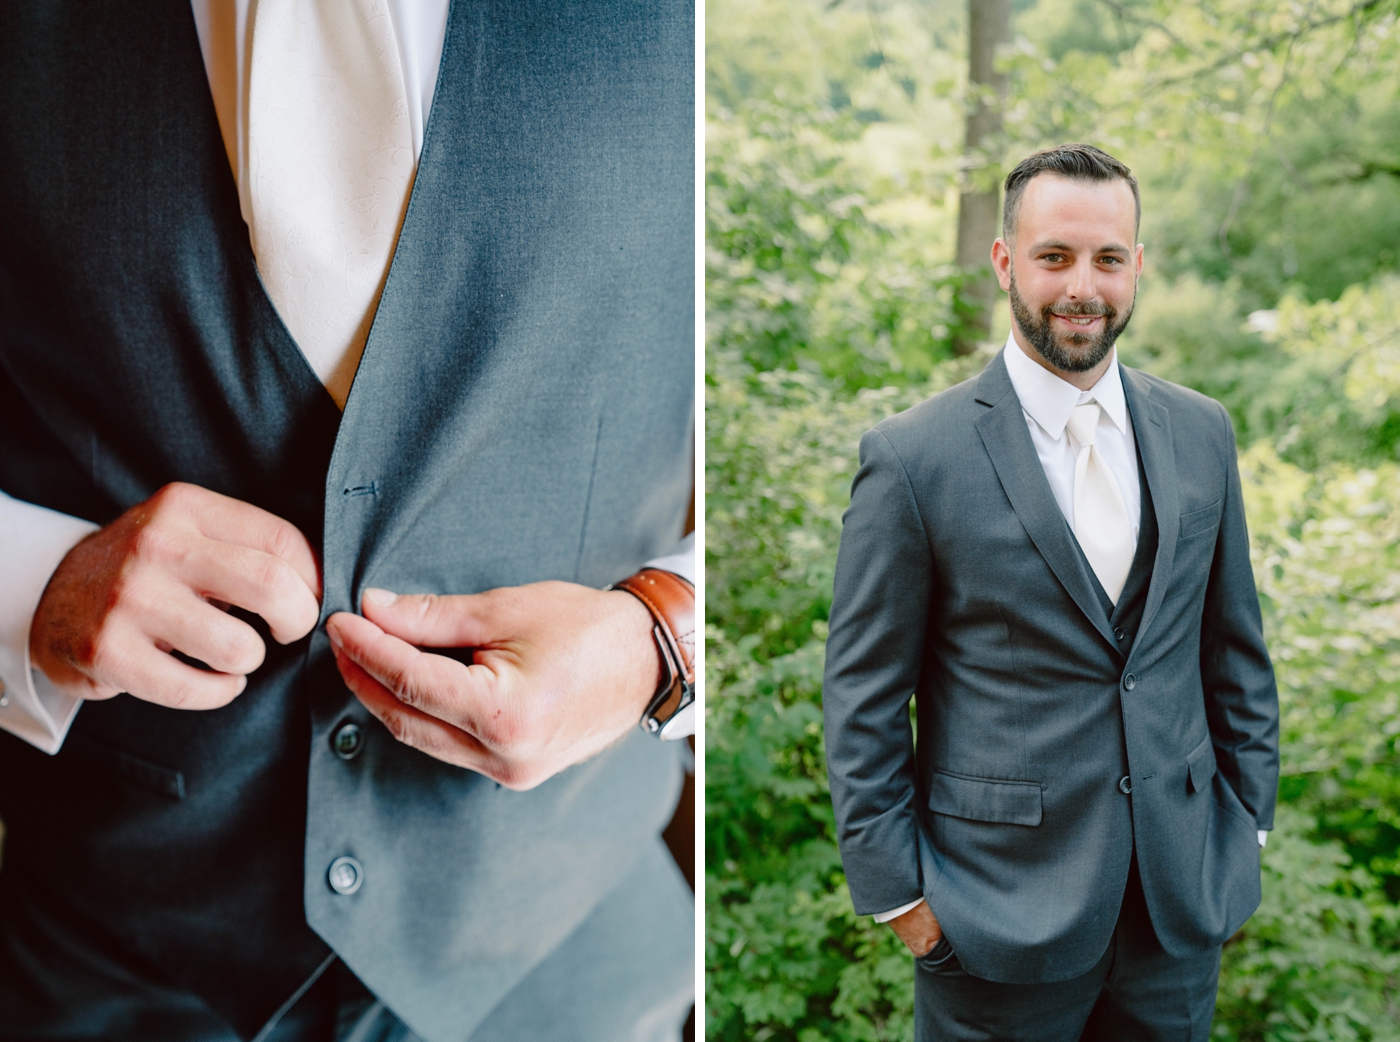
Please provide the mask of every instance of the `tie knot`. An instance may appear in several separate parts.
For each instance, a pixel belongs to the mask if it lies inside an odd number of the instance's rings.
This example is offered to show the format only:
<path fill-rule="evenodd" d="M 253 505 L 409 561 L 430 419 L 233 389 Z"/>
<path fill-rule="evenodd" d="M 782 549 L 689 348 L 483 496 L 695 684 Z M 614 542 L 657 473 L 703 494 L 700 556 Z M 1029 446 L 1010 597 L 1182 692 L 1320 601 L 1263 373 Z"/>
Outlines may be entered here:
<path fill-rule="evenodd" d="M 1068 430 L 1081 447 L 1094 446 L 1096 437 L 1096 430 L 1102 409 L 1097 403 L 1092 402 L 1074 407 L 1067 424 Z"/>

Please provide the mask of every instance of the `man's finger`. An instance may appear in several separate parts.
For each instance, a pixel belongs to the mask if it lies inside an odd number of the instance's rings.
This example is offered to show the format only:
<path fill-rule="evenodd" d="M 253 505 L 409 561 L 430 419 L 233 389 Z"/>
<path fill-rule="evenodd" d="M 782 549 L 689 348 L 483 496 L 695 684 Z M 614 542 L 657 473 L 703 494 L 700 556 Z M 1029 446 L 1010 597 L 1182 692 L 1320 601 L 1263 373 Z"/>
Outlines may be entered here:
<path fill-rule="evenodd" d="M 384 630 L 402 638 L 412 644 L 427 647 L 484 647 L 518 634 L 514 606 L 505 591 L 491 591 L 473 595 L 395 594 L 388 590 L 367 589 L 361 603 L 364 616 Z"/>
<path fill-rule="evenodd" d="M 246 677 L 197 669 L 160 650 L 145 636 L 134 631 L 116 637 L 102 653 L 96 665 L 96 683 L 115 687 L 143 700 L 173 708 L 189 710 L 210 710 L 228 704 L 246 688 Z"/>
<path fill-rule="evenodd" d="M 266 650 L 262 640 L 251 626 L 211 605 L 186 589 L 180 589 L 151 607 L 149 617 L 142 622 L 147 633 L 186 655 L 199 660 L 218 672 L 239 675 L 250 674 L 263 664 Z"/>
<path fill-rule="evenodd" d="M 499 698 L 500 678 L 485 665 L 467 665 L 444 656 L 425 653 L 360 616 L 342 612 L 332 615 L 327 624 L 328 635 L 343 653 L 401 702 L 473 734 L 488 746 L 508 745 L 514 721 Z"/>
<path fill-rule="evenodd" d="M 196 541 L 196 545 L 176 566 L 174 575 L 198 594 L 231 604 L 260 615 L 268 624 L 273 636 L 279 643 L 286 644 L 305 636 L 315 626 L 320 610 L 316 596 L 300 574 L 284 559 L 264 551 L 229 542 L 205 539 Z"/>
<path fill-rule="evenodd" d="M 305 536 L 291 523 L 254 505 L 193 485 L 175 484 L 162 489 L 158 495 L 173 499 L 186 510 L 200 532 L 211 539 L 255 549 L 282 559 L 294 569 L 318 602 L 322 595 L 320 576 L 314 553 Z"/>
<path fill-rule="evenodd" d="M 478 772 L 490 774 L 497 758 L 470 733 L 405 704 L 354 661 L 339 647 L 334 652 L 339 670 L 348 687 L 373 715 L 381 721 L 396 740 L 435 757 Z"/>

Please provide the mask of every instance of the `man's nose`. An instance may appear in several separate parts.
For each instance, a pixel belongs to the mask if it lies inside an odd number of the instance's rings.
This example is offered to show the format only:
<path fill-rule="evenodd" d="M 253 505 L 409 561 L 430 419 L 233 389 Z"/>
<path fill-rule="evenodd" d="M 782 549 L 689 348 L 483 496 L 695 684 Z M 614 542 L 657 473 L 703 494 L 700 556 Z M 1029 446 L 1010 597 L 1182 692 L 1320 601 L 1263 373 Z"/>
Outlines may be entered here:
<path fill-rule="evenodd" d="M 1095 271 L 1091 260 L 1084 259 L 1076 262 L 1071 271 L 1069 282 L 1066 288 L 1066 293 L 1069 298 L 1076 301 L 1091 301 L 1097 294 Z"/>

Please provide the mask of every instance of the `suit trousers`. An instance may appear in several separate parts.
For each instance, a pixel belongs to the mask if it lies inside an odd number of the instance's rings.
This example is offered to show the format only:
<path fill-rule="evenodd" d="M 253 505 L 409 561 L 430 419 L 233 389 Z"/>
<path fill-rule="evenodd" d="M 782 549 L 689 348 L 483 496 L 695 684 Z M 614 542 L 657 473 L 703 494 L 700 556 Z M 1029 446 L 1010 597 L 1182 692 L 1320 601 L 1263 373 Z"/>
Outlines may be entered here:
<path fill-rule="evenodd" d="M 1035 984 L 998 983 L 975 977 L 963 970 L 945 937 L 931 952 L 915 960 L 915 1042 L 956 1042 L 1020 1040 L 1027 1042 L 1108 1042 L 1131 1039 L 1135 1042 L 1206 1042 L 1210 1034 L 1222 951 L 1218 946 L 1181 959 L 1169 955 L 1159 943 L 1150 920 L 1134 855 L 1117 924 L 1106 951 L 1090 972 L 1063 982 Z"/>

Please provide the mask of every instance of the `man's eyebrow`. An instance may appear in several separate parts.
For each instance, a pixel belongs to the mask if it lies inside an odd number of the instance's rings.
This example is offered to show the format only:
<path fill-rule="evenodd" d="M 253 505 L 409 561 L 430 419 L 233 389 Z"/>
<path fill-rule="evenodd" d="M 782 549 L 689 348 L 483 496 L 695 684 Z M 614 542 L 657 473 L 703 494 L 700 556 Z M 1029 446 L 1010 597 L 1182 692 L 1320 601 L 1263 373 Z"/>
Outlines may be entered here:
<path fill-rule="evenodd" d="M 1061 241 L 1045 241 L 1037 243 L 1031 248 L 1031 252 L 1036 253 L 1048 250 L 1054 250 L 1075 253 L 1075 248 Z M 1094 254 L 1111 253 L 1130 254 L 1132 248 L 1116 244 L 1110 244 L 1099 247 Z"/>

